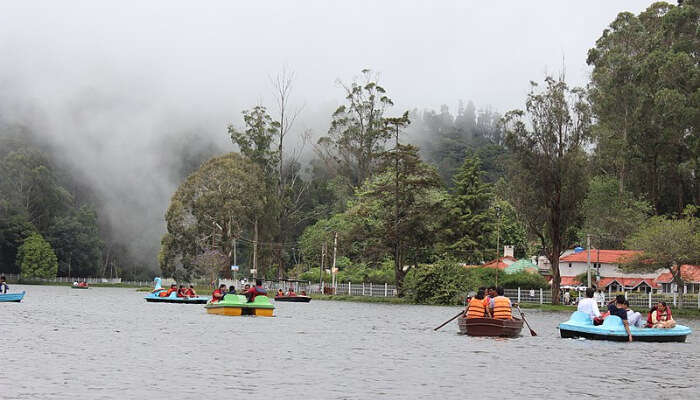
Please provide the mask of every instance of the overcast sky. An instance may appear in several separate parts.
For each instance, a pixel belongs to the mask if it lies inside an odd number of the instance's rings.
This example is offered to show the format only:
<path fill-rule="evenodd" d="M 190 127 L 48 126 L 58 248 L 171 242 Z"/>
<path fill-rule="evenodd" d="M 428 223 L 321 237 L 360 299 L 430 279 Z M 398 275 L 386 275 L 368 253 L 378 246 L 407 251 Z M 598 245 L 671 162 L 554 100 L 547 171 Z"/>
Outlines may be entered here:
<path fill-rule="evenodd" d="M 557 72 L 565 66 L 568 79 L 574 84 L 585 84 L 589 70 L 585 64 L 586 52 L 620 10 L 639 12 L 652 3 L 648 1 L 438 1 L 151 1 L 22 1 L 3 1 L 0 17 L 0 45 L 3 73 L 17 73 L 30 82 L 35 95 L 52 95 L 42 90 L 60 90 L 56 97 L 90 85 L 148 90 L 147 95 L 186 109 L 221 115 L 270 98 L 268 76 L 286 67 L 297 72 L 297 99 L 311 109 L 339 101 L 341 93 L 334 82 L 339 78 L 348 82 L 364 67 L 381 72 L 381 80 L 399 107 L 439 107 L 443 102 L 453 107 L 459 99 L 476 101 L 477 106 L 489 105 L 499 111 L 521 106 L 529 80 L 540 80 L 546 71 Z"/>

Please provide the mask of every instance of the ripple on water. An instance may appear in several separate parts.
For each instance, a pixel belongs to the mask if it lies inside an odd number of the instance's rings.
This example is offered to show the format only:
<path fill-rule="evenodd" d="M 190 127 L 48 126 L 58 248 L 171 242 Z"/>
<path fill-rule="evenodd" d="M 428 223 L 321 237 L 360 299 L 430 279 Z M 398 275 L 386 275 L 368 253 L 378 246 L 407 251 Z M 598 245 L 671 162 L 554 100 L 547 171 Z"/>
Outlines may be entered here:
<path fill-rule="evenodd" d="M 12 368 L 0 368 L 2 397 L 29 399 L 95 399 L 163 397 L 176 394 L 191 397 L 209 396 L 227 389 L 226 397 L 262 393 L 267 397 L 283 397 L 342 399 L 393 398 L 416 399 L 442 397 L 511 398 L 609 397 L 613 393 L 620 398 L 692 398 L 698 391 L 696 367 L 700 341 L 691 336 L 686 344 L 619 343 L 561 339 L 555 326 L 569 315 L 531 311 L 527 318 L 539 336 L 531 337 L 526 329 L 518 339 L 475 338 L 458 335 L 455 322 L 435 332 L 431 329 L 456 313 L 457 308 L 314 301 L 310 303 L 277 303 L 276 318 L 231 318 L 208 315 L 200 305 L 159 304 L 145 303 L 143 294 L 130 289 L 97 288 L 73 294 L 69 287 L 24 286 L 27 295 L 22 303 L 1 303 L 0 336 L 4 365 Z M 466 374 L 475 368 L 485 372 L 477 383 Z M 697 331 L 697 322 L 686 322 Z"/>

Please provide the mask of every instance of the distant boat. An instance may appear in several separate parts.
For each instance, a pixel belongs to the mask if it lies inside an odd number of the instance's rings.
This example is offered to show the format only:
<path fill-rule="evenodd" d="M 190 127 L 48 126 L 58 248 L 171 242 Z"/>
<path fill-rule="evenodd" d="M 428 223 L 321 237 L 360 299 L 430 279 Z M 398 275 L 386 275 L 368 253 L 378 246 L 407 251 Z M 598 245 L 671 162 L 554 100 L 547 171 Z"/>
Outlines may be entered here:
<path fill-rule="evenodd" d="M 273 300 L 280 302 L 300 302 L 307 303 L 311 301 L 311 298 L 308 296 L 298 295 L 294 295 L 296 296 L 276 296 Z"/>
<path fill-rule="evenodd" d="M 151 293 L 145 296 L 146 301 L 149 302 L 177 303 L 186 304 L 206 304 L 210 298 L 208 296 L 186 297 L 177 297 L 177 293 L 173 292 L 167 297 L 160 296 L 160 293 L 166 291 L 164 289 L 160 289 L 159 291 Z"/>
<path fill-rule="evenodd" d="M 0 302 L 20 302 L 23 298 L 25 294 L 25 290 L 20 293 L 10 293 L 0 294 Z"/>
<path fill-rule="evenodd" d="M 89 286 L 84 286 L 74 285 L 70 287 L 73 289 L 89 289 Z"/>

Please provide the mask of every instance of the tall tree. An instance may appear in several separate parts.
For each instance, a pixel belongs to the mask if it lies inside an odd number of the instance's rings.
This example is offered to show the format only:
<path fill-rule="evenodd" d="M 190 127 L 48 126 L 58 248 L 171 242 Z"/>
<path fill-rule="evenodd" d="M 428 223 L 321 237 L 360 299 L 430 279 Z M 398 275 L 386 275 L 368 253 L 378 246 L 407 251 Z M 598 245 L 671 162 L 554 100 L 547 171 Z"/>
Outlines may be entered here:
<path fill-rule="evenodd" d="M 273 195 L 264 184 L 264 178 L 258 166 L 235 152 L 209 160 L 183 182 L 173 196 L 166 214 L 167 232 L 162 241 L 160 257 L 161 267 L 164 273 L 175 274 L 179 268 L 186 277 L 193 272 L 197 258 L 208 251 L 216 250 L 228 257 L 229 262 L 233 261 L 234 240 L 241 237 L 245 233 L 254 237 L 259 219 L 263 212 L 266 197 Z"/>
<path fill-rule="evenodd" d="M 700 10 L 698 0 L 681 2 L 676 6 L 663 2 L 656 2 L 637 16 L 630 13 L 620 13 L 598 40 L 595 47 L 589 51 L 587 62 L 594 67 L 590 87 L 591 98 L 597 121 L 595 132 L 597 157 L 602 172 L 613 174 L 618 178 L 620 195 L 626 187 L 637 195 L 642 194 L 651 201 L 657 213 L 681 212 L 686 204 L 697 203 L 699 190 L 697 132 L 700 119 L 700 65 L 698 61 Z"/>
<path fill-rule="evenodd" d="M 589 138 L 591 122 L 591 111 L 583 90 L 578 88 L 570 89 L 563 79 L 546 77 L 544 90 L 538 90 L 536 83 L 532 82 L 532 88 L 527 97 L 525 111 L 517 110 L 508 112 L 503 119 L 506 135 L 506 143 L 513 153 L 514 162 L 509 172 L 511 187 L 510 196 L 514 205 L 523 216 L 531 233 L 539 238 L 543 251 L 550 261 L 552 270 L 552 302 L 558 305 L 560 281 L 559 256 L 576 239 L 572 232 L 580 221 L 581 204 L 586 188 L 586 158 L 583 147 Z"/>
<path fill-rule="evenodd" d="M 357 197 L 347 212 L 355 227 L 354 236 L 369 243 L 366 249 L 366 254 L 375 264 L 381 262 L 388 254 L 393 258 L 395 279 L 399 294 L 403 295 L 403 280 L 407 271 L 406 267 L 416 267 L 418 263 L 427 261 L 433 250 L 439 226 L 439 217 L 443 214 L 445 197 L 438 175 L 434 168 L 421 161 L 415 146 L 399 144 L 394 150 L 383 155 L 379 173 L 358 190 Z"/>
<path fill-rule="evenodd" d="M 447 245 L 445 250 L 460 261 L 468 263 L 479 263 L 486 260 L 489 248 L 489 236 L 494 227 L 489 210 L 493 196 L 490 186 L 483 181 L 482 176 L 481 163 L 478 157 L 468 156 L 453 179 L 453 193 L 451 193 L 447 202 L 449 211 L 446 215 L 446 228 L 444 232 Z"/>
<path fill-rule="evenodd" d="M 361 81 L 346 85 L 340 82 L 346 94 L 346 104 L 339 106 L 333 114 L 328 138 L 320 138 L 320 142 L 329 141 L 332 145 L 332 159 L 327 160 L 337 164 L 341 174 L 348 177 L 353 187 L 359 187 L 367 178 L 371 177 L 376 169 L 378 156 L 383 152 L 385 143 L 393 134 L 388 129 L 384 116 L 387 109 L 393 105 L 384 88 L 378 84 L 377 77 L 371 70 L 365 69 L 362 73 Z"/>

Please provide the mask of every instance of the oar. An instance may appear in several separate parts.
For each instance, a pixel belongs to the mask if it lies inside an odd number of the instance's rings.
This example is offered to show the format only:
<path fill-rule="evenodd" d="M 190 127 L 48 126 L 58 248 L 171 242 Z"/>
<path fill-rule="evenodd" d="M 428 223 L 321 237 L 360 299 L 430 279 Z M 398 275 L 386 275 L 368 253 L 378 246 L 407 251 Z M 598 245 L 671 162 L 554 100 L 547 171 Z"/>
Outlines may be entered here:
<path fill-rule="evenodd" d="M 444 326 L 458 317 L 464 314 L 465 311 L 464 310 L 462 311 L 442 324 L 434 329 L 435 332 Z"/>
<path fill-rule="evenodd" d="M 532 329 L 526 319 L 524 314 L 521 310 L 519 306 L 520 305 L 516 305 L 517 308 L 520 313 L 523 320 L 526 324 L 529 330 L 530 330 L 531 336 L 537 336 L 536 332 Z"/>

